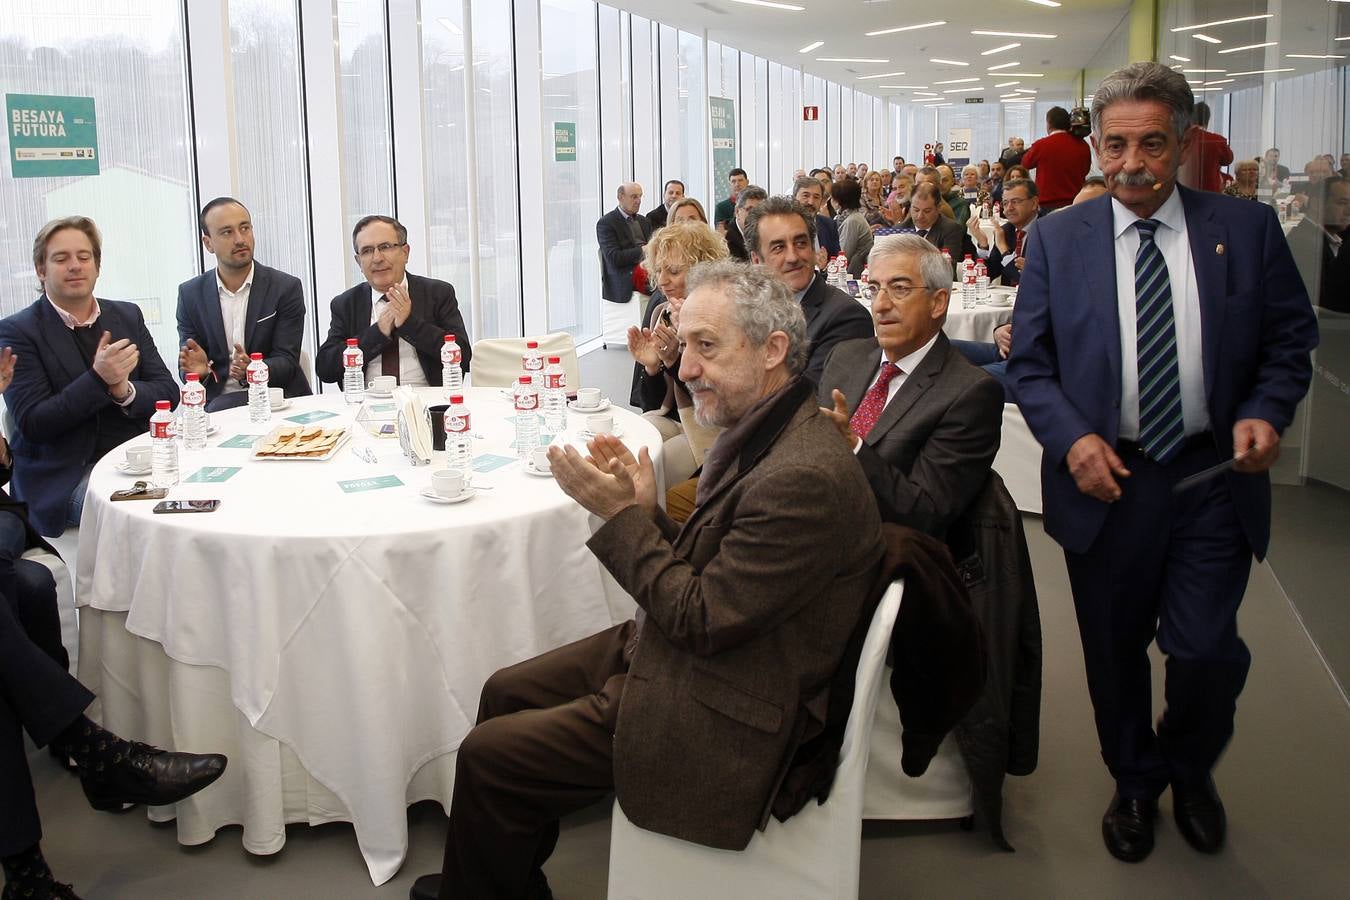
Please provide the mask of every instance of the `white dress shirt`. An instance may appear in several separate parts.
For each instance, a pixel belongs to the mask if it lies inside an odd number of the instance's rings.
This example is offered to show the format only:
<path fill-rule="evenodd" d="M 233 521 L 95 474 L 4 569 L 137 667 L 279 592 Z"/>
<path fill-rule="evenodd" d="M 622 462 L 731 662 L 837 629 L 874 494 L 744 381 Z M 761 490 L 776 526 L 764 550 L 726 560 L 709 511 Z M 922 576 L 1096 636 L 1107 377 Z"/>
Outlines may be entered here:
<path fill-rule="evenodd" d="M 220 277 L 218 267 L 216 271 L 219 301 L 225 330 L 227 352 L 232 356 L 235 345 L 244 346 L 247 311 L 254 274 L 254 266 L 250 263 L 250 268 L 242 285 L 238 291 L 232 292 L 226 287 Z M 226 378 L 221 392 L 226 393 L 245 390 L 238 380 Z"/>
<path fill-rule="evenodd" d="M 416 349 L 410 342 L 396 337 L 399 357 L 399 369 L 398 382 L 400 386 L 428 386 L 429 383 L 417 355 Z M 371 324 L 375 324 L 388 303 L 383 294 L 371 287 L 372 297 Z M 365 372 L 368 384 L 375 377 L 382 375 L 382 354 L 377 354 L 366 360 Z M 406 274 L 400 284 L 406 292 L 408 288 Z"/>
<path fill-rule="evenodd" d="M 890 404 L 910 374 L 914 372 L 935 344 L 938 335 L 934 334 L 924 345 L 917 350 L 897 360 L 894 364 L 901 370 L 887 384 L 887 395 L 883 410 Z M 877 363 L 875 376 L 869 381 L 867 391 L 870 392 L 880 379 L 885 366 L 890 361 L 883 350 Z M 856 455 L 863 442 L 859 440 L 853 448 Z"/>
<path fill-rule="evenodd" d="M 1162 224 L 1156 229 L 1154 240 L 1166 263 L 1171 290 L 1179 367 L 1181 400 L 1185 432 L 1189 437 L 1209 429 L 1203 370 L 1202 327 L 1198 287 L 1183 204 L 1176 188 L 1152 218 Z M 1121 373 L 1120 438 L 1137 441 L 1139 431 L 1139 398 L 1135 261 L 1140 241 L 1138 228 L 1132 227 L 1140 218 L 1113 197 L 1114 246 L 1118 312 L 1121 346 Z"/>

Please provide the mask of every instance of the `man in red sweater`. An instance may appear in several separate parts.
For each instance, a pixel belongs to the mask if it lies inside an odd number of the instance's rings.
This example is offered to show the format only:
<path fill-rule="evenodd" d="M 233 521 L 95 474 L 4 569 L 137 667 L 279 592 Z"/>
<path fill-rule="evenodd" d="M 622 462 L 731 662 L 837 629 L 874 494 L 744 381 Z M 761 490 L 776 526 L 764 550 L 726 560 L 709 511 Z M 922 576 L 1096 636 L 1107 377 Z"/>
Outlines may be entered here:
<path fill-rule="evenodd" d="M 1198 128 L 1191 144 L 1191 156 L 1188 161 L 1193 167 L 1193 176 L 1196 182 L 1193 186 L 1205 191 L 1223 192 L 1224 180 L 1221 169 L 1233 162 L 1234 154 L 1226 139 L 1222 135 L 1208 131 L 1212 111 L 1206 102 L 1196 102 L 1193 119 Z"/>
<path fill-rule="evenodd" d="M 1035 180 L 1042 210 L 1050 211 L 1070 205 L 1083 184 L 1091 166 L 1091 155 L 1087 142 L 1070 134 L 1070 115 L 1066 109 L 1057 106 L 1051 108 L 1047 115 L 1047 136 L 1034 142 L 1023 157 L 1022 165 L 1028 169 L 1035 169 Z"/>

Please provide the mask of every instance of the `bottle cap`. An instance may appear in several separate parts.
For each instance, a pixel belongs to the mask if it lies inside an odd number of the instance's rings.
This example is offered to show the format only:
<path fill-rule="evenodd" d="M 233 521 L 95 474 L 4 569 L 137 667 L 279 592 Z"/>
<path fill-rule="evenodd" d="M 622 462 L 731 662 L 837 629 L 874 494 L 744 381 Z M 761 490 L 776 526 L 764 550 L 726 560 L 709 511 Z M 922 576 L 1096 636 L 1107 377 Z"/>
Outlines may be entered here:
<path fill-rule="evenodd" d="M 345 340 L 347 346 L 358 346 L 358 338 L 349 338 Z"/>
<path fill-rule="evenodd" d="M 527 341 L 527 349 L 537 349 L 539 345 L 537 341 Z"/>
<path fill-rule="evenodd" d="M 262 353 L 258 352 L 250 353 L 250 359 L 256 361 L 262 361 L 263 357 Z"/>
<path fill-rule="evenodd" d="M 171 406 L 170 401 L 166 400 L 157 400 L 155 407 L 157 411 L 168 411 Z"/>
<path fill-rule="evenodd" d="M 449 398 L 450 404 L 464 404 L 464 398 L 462 394 L 452 394 Z"/>
<path fill-rule="evenodd" d="M 186 381 L 191 382 L 199 382 L 200 378 L 198 374 L 194 372 L 195 373 L 188 373 L 186 376 Z"/>
<path fill-rule="evenodd" d="M 453 334 L 446 334 L 443 340 L 447 343 L 453 342 L 456 340 L 456 336 Z"/>
<path fill-rule="evenodd" d="M 560 364 L 562 358 L 555 356 L 551 356 L 547 358 L 549 364 Z"/>

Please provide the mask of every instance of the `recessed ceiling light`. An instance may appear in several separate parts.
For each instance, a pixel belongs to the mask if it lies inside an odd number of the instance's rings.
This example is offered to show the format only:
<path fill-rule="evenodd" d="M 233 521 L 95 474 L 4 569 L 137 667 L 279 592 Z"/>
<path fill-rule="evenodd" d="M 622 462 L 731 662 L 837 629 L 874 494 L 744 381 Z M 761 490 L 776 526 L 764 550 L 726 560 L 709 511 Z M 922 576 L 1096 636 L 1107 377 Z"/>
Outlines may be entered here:
<path fill-rule="evenodd" d="M 1023 88 L 1018 88 L 1014 90 L 1018 93 L 1026 93 L 1033 94 L 1037 93 L 1037 89 Z"/>
<path fill-rule="evenodd" d="M 889 63 L 890 59 L 878 58 L 816 58 L 816 61 L 823 62 L 846 63 Z"/>
<path fill-rule="evenodd" d="M 1192 35 L 1195 39 L 1212 44 L 1221 44 L 1222 40 L 1203 34 L 1197 33 Z"/>
<path fill-rule="evenodd" d="M 992 72 L 1017 66 L 1021 64 L 1020 61 L 1011 61 L 997 65 L 988 67 L 987 71 Z"/>
<path fill-rule="evenodd" d="M 1002 99 L 1001 102 L 1011 104 L 1031 104 L 1035 102 L 1033 98 L 1026 98 L 1024 99 Z"/>
<path fill-rule="evenodd" d="M 801 48 L 798 52 L 803 54 L 808 53 L 824 45 L 824 41 L 816 41 Z"/>
<path fill-rule="evenodd" d="M 1345 41 L 1350 40 L 1350 35 L 1343 36 L 1334 38 L 1335 41 Z"/>
<path fill-rule="evenodd" d="M 1009 93 L 1011 94 L 1000 95 L 1000 99 L 1023 99 L 1020 94 L 1013 93 Z"/>
<path fill-rule="evenodd" d="M 945 25 L 947 21 L 935 21 L 919 24 L 902 26 L 874 31 L 865 33 L 865 36 L 879 36 L 897 33 L 906 31 L 923 29 L 933 27 Z"/>
<path fill-rule="evenodd" d="M 1185 63 L 1192 62 L 1190 58 L 1178 55 L 1172 54 L 1169 58 L 1179 62 Z"/>
<path fill-rule="evenodd" d="M 775 2 L 771 0 L 730 0 L 733 2 L 749 5 L 764 7 L 788 11 L 804 11 L 805 7 L 785 3 Z"/>
<path fill-rule="evenodd" d="M 1018 72 L 1008 71 L 1001 73 L 1001 76 L 1006 77 L 1029 78 L 1040 78 L 1045 77 L 1043 73 L 1038 73 Z"/>
<path fill-rule="evenodd" d="M 1020 81 L 1011 81 L 995 84 L 994 87 L 999 88 L 1009 87 L 1015 85 L 1020 84 Z"/>
<path fill-rule="evenodd" d="M 962 78 L 938 81 L 933 82 L 934 85 L 945 85 L 967 83 L 976 82 L 981 79 L 978 77 L 969 77 L 965 78 Z"/>
<path fill-rule="evenodd" d="M 1201 74 L 1222 73 L 1226 71 L 1225 69 L 1191 69 L 1183 68 L 1181 70 L 1183 74 Z"/>
<path fill-rule="evenodd" d="M 987 36 L 1021 38 L 1048 39 L 1055 39 L 1058 35 L 1045 33 L 1029 33 L 1002 31 L 982 30 L 974 30 L 969 33 L 978 36 Z"/>
<path fill-rule="evenodd" d="M 1219 54 L 1229 54 L 1244 51 L 1258 49 L 1276 45 L 1278 41 L 1271 41 L 1260 43 L 1240 46 L 1225 49 L 1217 52 Z"/>
<path fill-rule="evenodd" d="M 1221 79 L 1204 82 L 1205 86 L 1211 86 L 1229 83 L 1233 83 L 1236 79 L 1228 78 L 1226 79 Z"/>
<path fill-rule="evenodd" d="M 930 58 L 929 61 L 936 64 L 940 64 L 961 66 L 965 67 L 971 65 L 967 62 L 940 58 Z"/>
<path fill-rule="evenodd" d="M 904 71 L 898 71 L 896 72 L 878 74 L 870 74 L 866 76 L 859 76 L 858 80 L 867 80 L 902 76 L 906 74 Z"/>
<path fill-rule="evenodd" d="M 900 85 L 882 84 L 877 86 L 879 89 L 900 90 L 908 90 L 923 91 L 927 89 L 927 86 L 915 85 Z"/>
<path fill-rule="evenodd" d="M 1239 72 L 1233 72 L 1227 73 L 1233 77 L 1269 74 L 1283 73 L 1297 71 L 1292 67 L 1282 68 L 1259 70 L 1255 70 Z"/>
<path fill-rule="evenodd" d="M 1316 59 L 1345 59 L 1345 55 L 1327 54 L 1308 54 L 1288 53 L 1285 55 L 1289 58 Z"/>
<path fill-rule="evenodd" d="M 987 56 L 992 55 L 1022 46 L 1021 42 L 1014 42 L 987 50 L 981 53 L 982 56 Z"/>
<path fill-rule="evenodd" d="M 1194 31 L 1209 27 L 1272 18 L 1273 14 L 1267 13 L 1242 17 L 1219 20 L 1198 24 L 1178 27 L 1170 29 L 1172 33 Z"/>

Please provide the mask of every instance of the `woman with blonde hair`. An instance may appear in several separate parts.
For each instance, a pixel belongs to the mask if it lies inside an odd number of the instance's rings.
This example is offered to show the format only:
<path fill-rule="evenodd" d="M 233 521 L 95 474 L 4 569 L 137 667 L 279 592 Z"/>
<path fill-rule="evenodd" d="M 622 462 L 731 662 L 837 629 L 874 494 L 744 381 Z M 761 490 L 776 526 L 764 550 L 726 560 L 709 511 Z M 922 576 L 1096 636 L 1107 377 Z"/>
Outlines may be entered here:
<path fill-rule="evenodd" d="M 706 225 L 710 224 L 703 207 L 697 199 L 690 197 L 685 197 L 675 203 L 669 211 L 669 221 L 698 221 Z"/>

